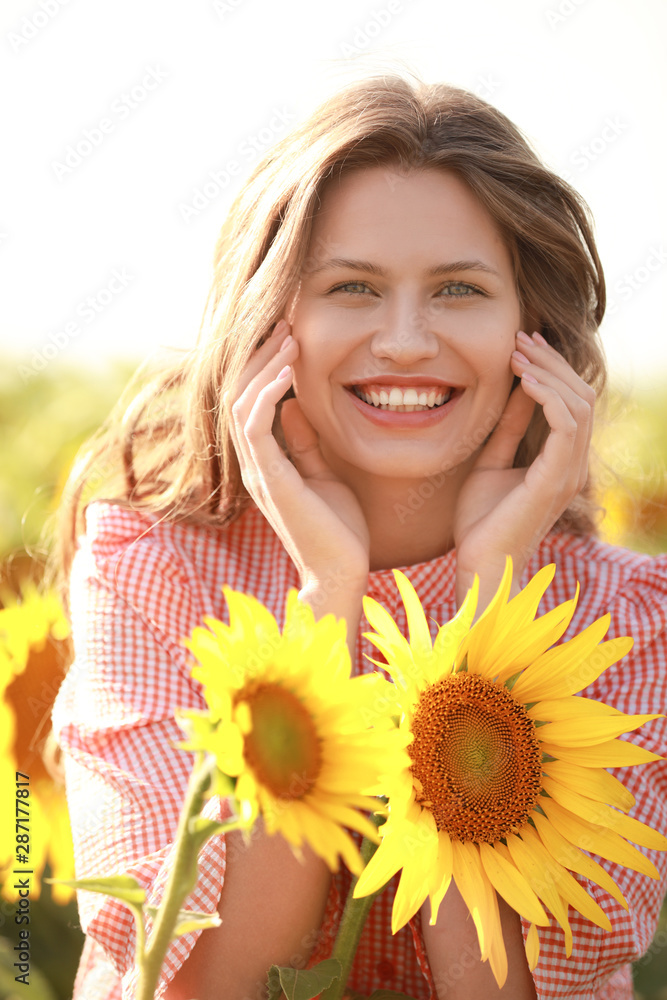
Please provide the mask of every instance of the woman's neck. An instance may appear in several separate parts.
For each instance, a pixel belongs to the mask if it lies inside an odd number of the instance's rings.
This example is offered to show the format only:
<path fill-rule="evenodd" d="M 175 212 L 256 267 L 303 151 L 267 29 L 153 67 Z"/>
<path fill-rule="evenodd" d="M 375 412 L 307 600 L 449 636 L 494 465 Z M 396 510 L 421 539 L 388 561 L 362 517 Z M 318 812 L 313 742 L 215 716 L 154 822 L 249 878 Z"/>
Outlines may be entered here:
<path fill-rule="evenodd" d="M 454 511 L 460 484 L 457 471 L 414 481 L 405 479 L 356 481 L 355 492 L 364 512 L 370 533 L 370 567 L 374 570 L 410 565 L 431 560 L 448 552 L 454 546 Z"/>

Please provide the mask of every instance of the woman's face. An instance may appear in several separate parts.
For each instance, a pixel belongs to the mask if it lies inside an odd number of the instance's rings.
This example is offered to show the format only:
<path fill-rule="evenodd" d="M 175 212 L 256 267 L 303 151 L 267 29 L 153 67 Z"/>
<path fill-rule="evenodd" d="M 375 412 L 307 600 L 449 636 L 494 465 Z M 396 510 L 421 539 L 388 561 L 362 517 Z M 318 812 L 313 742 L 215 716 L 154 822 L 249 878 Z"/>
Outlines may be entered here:
<path fill-rule="evenodd" d="M 322 450 L 331 467 L 349 483 L 361 474 L 394 478 L 420 478 L 466 465 L 499 420 L 513 383 L 509 362 L 522 321 L 511 256 L 493 220 L 464 182 L 451 172 L 432 169 L 401 174 L 387 167 L 356 170 L 326 188 L 317 216 L 302 281 L 286 312 L 300 349 L 294 366 L 296 395 L 307 418 L 319 434 Z"/>

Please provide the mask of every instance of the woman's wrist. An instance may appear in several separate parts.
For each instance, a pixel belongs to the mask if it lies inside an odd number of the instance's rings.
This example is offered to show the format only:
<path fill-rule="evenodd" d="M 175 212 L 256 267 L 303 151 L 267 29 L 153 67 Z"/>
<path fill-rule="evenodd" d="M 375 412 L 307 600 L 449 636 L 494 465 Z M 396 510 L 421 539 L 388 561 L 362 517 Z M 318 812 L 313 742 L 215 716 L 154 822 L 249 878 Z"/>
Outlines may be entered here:
<path fill-rule="evenodd" d="M 333 574 L 322 580 L 311 580 L 304 584 L 299 592 L 299 598 L 311 607 L 317 620 L 328 614 L 332 614 L 337 618 L 345 619 L 347 626 L 348 645 L 353 656 L 362 610 L 362 600 L 367 588 L 367 577 L 363 582 L 359 580 L 349 580 L 342 575 Z"/>
<path fill-rule="evenodd" d="M 476 618 L 480 615 L 494 596 L 501 581 L 505 568 L 507 556 L 503 555 L 492 560 L 486 559 L 475 567 L 457 566 L 456 579 L 456 603 L 459 608 L 473 584 L 475 574 L 479 580 L 479 592 Z M 525 568 L 525 563 L 512 557 L 512 583 L 509 597 L 515 596 L 520 591 L 520 580 Z"/>

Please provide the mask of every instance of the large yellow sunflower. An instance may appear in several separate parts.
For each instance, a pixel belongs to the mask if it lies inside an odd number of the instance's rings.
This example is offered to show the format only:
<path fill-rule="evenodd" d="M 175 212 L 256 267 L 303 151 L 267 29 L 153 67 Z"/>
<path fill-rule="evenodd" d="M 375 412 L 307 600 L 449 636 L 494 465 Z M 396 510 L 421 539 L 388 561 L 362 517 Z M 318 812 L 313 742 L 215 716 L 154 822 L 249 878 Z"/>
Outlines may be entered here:
<path fill-rule="evenodd" d="M 657 879 L 658 872 L 648 858 L 623 838 L 652 849 L 667 850 L 667 838 L 625 814 L 635 800 L 605 768 L 643 763 L 661 758 L 617 737 L 660 715 L 627 715 L 601 703 L 576 695 L 631 648 L 632 640 L 624 637 L 601 642 L 610 622 L 607 615 L 573 638 L 551 649 L 572 621 L 576 598 L 535 619 L 538 603 L 555 574 L 553 565 L 544 568 L 510 601 L 511 565 L 509 559 L 503 579 L 489 607 L 471 628 L 477 600 L 477 581 L 454 620 L 440 628 L 433 644 L 422 606 L 409 580 L 397 570 L 394 574 L 406 610 L 410 641 L 405 639 L 388 613 L 369 597 L 363 603 L 374 632 L 367 636 L 385 657 L 397 687 L 402 712 L 401 727 L 411 735 L 410 765 L 386 781 L 390 815 L 382 830 L 382 843 L 361 876 L 354 894 L 362 897 L 380 889 L 399 869 L 403 869 L 393 908 L 392 930 L 400 929 L 429 896 L 433 920 L 453 878 L 475 922 L 483 960 L 489 960 L 499 986 L 506 982 L 507 966 L 496 892 L 532 924 L 525 947 L 531 970 L 539 958 L 538 927 L 549 923 L 545 905 L 563 929 L 568 956 L 573 940 L 568 920 L 568 903 L 599 926 L 610 930 L 609 918 L 569 871 L 590 878 L 628 908 L 614 880 L 581 847 Z"/>
<path fill-rule="evenodd" d="M 236 779 L 234 793 L 242 816 L 249 825 L 260 812 L 268 833 L 280 832 L 297 851 L 305 842 L 336 871 L 339 854 L 353 873 L 359 873 L 363 867 L 356 845 L 343 826 L 378 840 L 376 827 L 360 810 L 376 811 L 381 776 L 388 767 L 403 769 L 410 763 L 404 748 L 407 739 L 390 723 L 390 709 L 396 711 L 395 688 L 377 674 L 352 678 L 345 623 L 328 614 L 316 622 L 312 610 L 299 600 L 295 589 L 287 596 L 285 625 L 282 633 L 273 615 L 256 598 L 224 588 L 231 624 L 207 618 L 207 628 L 196 628 L 186 644 L 199 662 L 192 675 L 202 683 L 209 713 L 179 712 L 191 734 L 183 748 L 207 751 L 215 755 L 219 771 Z"/>

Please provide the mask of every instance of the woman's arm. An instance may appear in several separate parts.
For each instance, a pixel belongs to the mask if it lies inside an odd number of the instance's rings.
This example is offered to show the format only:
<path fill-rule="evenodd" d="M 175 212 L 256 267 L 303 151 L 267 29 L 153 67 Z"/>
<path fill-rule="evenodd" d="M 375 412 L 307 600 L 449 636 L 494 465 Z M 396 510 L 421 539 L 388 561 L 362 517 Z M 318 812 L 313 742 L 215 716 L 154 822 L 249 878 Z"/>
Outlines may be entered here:
<path fill-rule="evenodd" d="M 476 929 L 466 904 L 452 881 L 441 906 L 436 926 L 429 925 L 430 907 L 428 900 L 422 911 L 422 926 L 424 940 L 438 997 L 448 1000 L 532 1000 L 537 996 L 527 961 L 523 942 L 520 917 L 502 898 L 498 898 L 503 936 L 508 958 L 508 975 L 502 990 L 498 987 L 489 963 L 480 961 L 480 951 Z"/>
<path fill-rule="evenodd" d="M 330 877 L 326 864 L 307 849 L 299 861 L 281 835 L 268 836 L 258 829 L 247 846 L 238 830 L 227 836 L 227 860 L 224 885 L 218 909 L 222 924 L 202 934 L 190 957 L 177 974 L 165 994 L 166 1000 L 220 1000 L 264 1000 L 268 969 L 273 964 L 304 967 L 316 942 L 328 894 Z"/>

